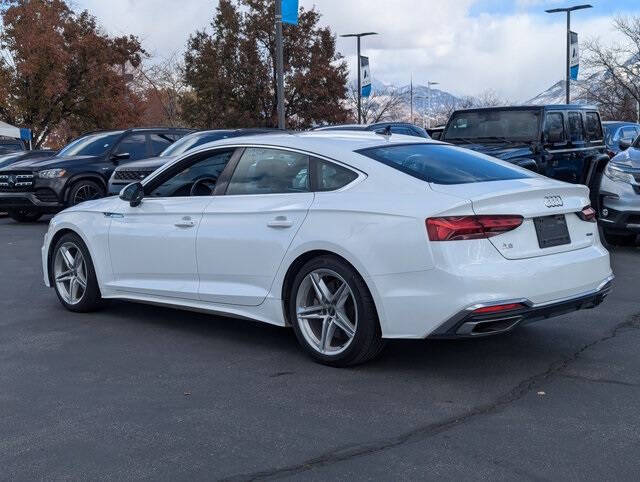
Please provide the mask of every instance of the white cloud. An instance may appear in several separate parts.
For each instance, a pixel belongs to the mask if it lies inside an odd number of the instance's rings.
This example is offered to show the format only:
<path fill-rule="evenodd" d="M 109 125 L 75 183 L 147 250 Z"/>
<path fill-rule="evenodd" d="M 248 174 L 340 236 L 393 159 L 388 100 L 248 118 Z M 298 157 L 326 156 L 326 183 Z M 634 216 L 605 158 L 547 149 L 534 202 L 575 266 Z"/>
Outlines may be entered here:
<path fill-rule="evenodd" d="M 563 77 L 564 69 L 564 24 L 561 18 L 528 14 L 522 10 L 510 15 L 469 15 L 474 0 L 300 0 L 300 4 L 306 8 L 316 7 L 321 14 L 323 24 L 329 25 L 336 34 L 375 30 L 381 34 L 363 39 L 363 53 L 371 58 L 372 75 L 380 81 L 406 85 L 413 73 L 414 82 L 439 81 L 442 89 L 460 95 L 477 93 L 491 88 L 500 95 L 516 101 L 530 98 Z M 162 0 L 77 0 L 78 7 L 88 8 L 110 33 L 134 33 L 142 39 L 146 49 L 153 55 L 166 56 L 184 49 L 189 34 L 208 25 L 212 18 L 217 0 L 189 0 L 181 2 Z M 575 18 L 572 26 L 583 38 L 599 35 L 605 39 L 611 38 L 610 17 Z M 351 68 L 355 67 L 355 40 L 339 38 L 337 47 L 346 57 Z M 517 0 L 520 7 L 547 3 L 547 0 Z"/>

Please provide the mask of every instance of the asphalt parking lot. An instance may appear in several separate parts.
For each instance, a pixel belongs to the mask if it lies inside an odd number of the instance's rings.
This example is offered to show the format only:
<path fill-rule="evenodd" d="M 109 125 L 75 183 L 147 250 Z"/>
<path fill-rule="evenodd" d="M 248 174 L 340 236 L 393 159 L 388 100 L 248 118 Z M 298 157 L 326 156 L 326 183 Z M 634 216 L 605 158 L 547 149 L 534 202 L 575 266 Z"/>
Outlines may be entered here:
<path fill-rule="evenodd" d="M 114 302 L 104 311 L 90 315 L 67 313 L 42 282 L 39 251 L 47 221 L 22 225 L 0 218 L 1 315 L 0 324 L 0 478 L 15 480 L 52 479 L 332 479 L 495 479 L 638 480 L 640 457 L 640 248 L 617 248 L 613 253 L 615 290 L 599 308 L 540 322 L 504 336 L 470 341 L 406 341 L 390 343 L 380 360 L 352 369 L 332 369 L 312 363 L 298 348 L 292 331 L 259 324 L 144 305 Z"/>

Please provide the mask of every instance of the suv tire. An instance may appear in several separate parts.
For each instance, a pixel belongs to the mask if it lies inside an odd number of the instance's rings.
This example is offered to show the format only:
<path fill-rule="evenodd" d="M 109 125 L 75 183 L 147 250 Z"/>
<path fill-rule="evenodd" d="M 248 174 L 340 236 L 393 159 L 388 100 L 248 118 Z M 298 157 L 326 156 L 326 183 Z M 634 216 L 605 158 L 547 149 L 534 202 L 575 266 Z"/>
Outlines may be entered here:
<path fill-rule="evenodd" d="M 13 209 L 8 211 L 8 216 L 17 222 L 23 223 L 30 222 L 34 222 L 41 218 L 43 214 L 40 211 L 27 209 Z"/>
<path fill-rule="evenodd" d="M 70 191 L 68 199 L 68 205 L 73 206 L 82 202 L 94 199 L 98 199 L 105 196 L 105 191 L 103 187 L 95 181 L 89 180 L 80 180 L 73 185 Z"/>

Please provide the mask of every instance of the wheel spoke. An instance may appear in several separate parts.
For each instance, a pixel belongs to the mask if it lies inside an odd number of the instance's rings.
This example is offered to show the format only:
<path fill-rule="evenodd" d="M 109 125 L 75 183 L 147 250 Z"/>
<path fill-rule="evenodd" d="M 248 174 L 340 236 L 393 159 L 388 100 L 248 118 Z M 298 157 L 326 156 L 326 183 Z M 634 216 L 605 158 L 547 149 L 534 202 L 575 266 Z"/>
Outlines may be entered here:
<path fill-rule="evenodd" d="M 73 277 L 71 280 L 70 284 L 69 291 L 71 302 L 72 304 L 76 302 L 78 298 L 78 294 L 77 292 L 79 285 L 77 282 L 77 278 Z"/>
<path fill-rule="evenodd" d="M 73 277 L 73 272 L 72 270 L 68 270 L 56 276 L 56 282 L 62 282 L 71 280 Z"/>
<path fill-rule="evenodd" d="M 331 301 L 336 307 L 342 307 L 346 302 L 350 294 L 350 290 L 346 282 L 345 282 L 333 293 Z"/>
<path fill-rule="evenodd" d="M 320 347 L 321 351 L 325 352 L 329 350 L 331 346 L 331 342 L 333 338 L 335 331 L 335 326 L 336 326 L 330 318 L 326 317 L 323 322 L 322 331 L 320 342 Z"/>
<path fill-rule="evenodd" d="M 86 289 L 86 281 L 81 278 L 80 276 L 76 276 L 75 280 L 78 285 L 84 290 Z"/>
<path fill-rule="evenodd" d="M 306 319 L 322 319 L 323 317 L 322 313 L 323 307 L 322 305 L 316 305 L 308 307 L 299 308 L 297 314 L 299 318 Z"/>
<path fill-rule="evenodd" d="M 329 290 L 321 276 L 317 273 L 313 272 L 310 276 L 311 283 L 318 298 L 321 303 L 328 303 L 331 298 L 331 295 Z"/>
<path fill-rule="evenodd" d="M 74 257 L 71 254 L 68 248 L 64 246 L 60 247 L 60 252 L 62 256 L 62 258 L 68 270 L 73 270 L 75 263 Z"/>
<path fill-rule="evenodd" d="M 355 328 L 344 313 L 338 310 L 334 319 L 334 323 L 343 331 L 351 338 L 355 335 Z"/>

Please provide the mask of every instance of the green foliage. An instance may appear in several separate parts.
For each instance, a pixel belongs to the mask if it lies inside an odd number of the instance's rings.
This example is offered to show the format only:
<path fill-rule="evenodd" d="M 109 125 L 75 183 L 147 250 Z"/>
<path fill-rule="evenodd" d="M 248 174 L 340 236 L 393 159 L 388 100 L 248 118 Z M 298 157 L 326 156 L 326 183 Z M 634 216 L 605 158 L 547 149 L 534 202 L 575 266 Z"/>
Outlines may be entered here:
<path fill-rule="evenodd" d="M 192 125 L 203 128 L 277 126 L 277 105 L 275 59 L 275 5 L 273 0 L 221 0 L 211 24 L 211 34 L 200 30 L 190 37 L 185 58 L 185 82 L 188 89 L 182 100 L 183 117 Z M 301 7 L 298 26 L 284 25 L 285 114 L 288 126 L 294 128 L 305 128 L 317 123 L 336 123 L 346 121 L 348 113 L 344 106 L 346 98 L 347 66 L 335 49 L 337 40 L 328 27 L 319 27 L 320 14 L 314 9 L 306 10 Z"/>

